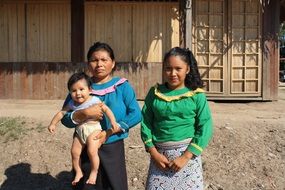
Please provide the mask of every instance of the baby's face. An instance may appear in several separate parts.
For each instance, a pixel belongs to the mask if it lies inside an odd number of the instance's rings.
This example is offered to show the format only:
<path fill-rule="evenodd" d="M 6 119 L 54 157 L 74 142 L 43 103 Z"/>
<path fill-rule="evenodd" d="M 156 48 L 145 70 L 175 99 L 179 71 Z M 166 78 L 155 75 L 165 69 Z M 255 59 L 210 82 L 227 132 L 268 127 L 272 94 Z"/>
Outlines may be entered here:
<path fill-rule="evenodd" d="M 90 88 L 89 88 L 85 79 L 82 79 L 76 82 L 71 86 L 70 93 L 72 98 L 75 103 L 80 104 L 85 103 L 83 102 L 87 101 L 90 96 Z"/>

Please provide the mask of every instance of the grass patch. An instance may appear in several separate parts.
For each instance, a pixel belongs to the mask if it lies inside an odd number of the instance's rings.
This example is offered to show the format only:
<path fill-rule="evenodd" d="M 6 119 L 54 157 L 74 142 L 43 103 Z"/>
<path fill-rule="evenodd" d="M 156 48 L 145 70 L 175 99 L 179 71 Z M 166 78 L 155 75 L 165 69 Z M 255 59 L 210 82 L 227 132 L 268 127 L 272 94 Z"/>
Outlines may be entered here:
<path fill-rule="evenodd" d="M 45 131 L 46 129 L 47 131 L 47 127 L 42 124 L 43 123 L 38 123 L 36 126 L 36 131 L 39 133 L 41 133 Z"/>
<path fill-rule="evenodd" d="M 1 139 L 3 138 L 5 143 L 6 142 L 11 141 L 19 139 L 22 135 L 26 134 L 27 129 L 25 128 L 26 122 L 24 118 L 22 117 L 0 117 L 0 135 Z"/>

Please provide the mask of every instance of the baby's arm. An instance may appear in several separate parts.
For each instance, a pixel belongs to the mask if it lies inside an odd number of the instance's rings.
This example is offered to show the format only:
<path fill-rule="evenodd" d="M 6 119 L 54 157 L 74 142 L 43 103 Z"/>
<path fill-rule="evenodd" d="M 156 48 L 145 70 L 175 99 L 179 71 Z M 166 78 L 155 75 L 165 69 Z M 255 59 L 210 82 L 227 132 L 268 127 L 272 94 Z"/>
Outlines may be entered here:
<path fill-rule="evenodd" d="M 103 112 L 106 114 L 110 121 L 112 128 L 112 133 L 116 133 L 121 131 L 121 130 L 116 121 L 116 119 L 113 113 L 109 107 L 104 104 L 103 103 L 102 108 Z"/>
<path fill-rule="evenodd" d="M 48 127 L 49 132 L 53 134 L 54 133 L 55 133 L 56 126 L 61 119 L 62 119 L 65 114 L 67 110 L 66 111 L 64 107 L 63 109 L 56 113 L 51 121 L 49 126 Z"/>

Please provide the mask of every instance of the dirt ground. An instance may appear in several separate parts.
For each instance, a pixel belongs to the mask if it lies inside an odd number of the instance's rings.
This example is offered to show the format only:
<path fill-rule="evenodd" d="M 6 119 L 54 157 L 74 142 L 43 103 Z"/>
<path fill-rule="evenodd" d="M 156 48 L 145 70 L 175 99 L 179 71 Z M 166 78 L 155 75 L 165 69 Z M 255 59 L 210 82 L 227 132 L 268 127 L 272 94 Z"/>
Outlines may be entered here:
<path fill-rule="evenodd" d="M 272 102 L 253 102 L 233 103 L 209 102 L 213 114 L 214 122 L 214 135 L 212 141 L 202 155 L 204 171 L 205 187 L 206 190 L 236 190 L 240 189 L 249 190 L 285 190 L 285 116 L 284 112 L 285 108 L 285 87 L 279 87 L 279 100 Z M 5 142 L 4 137 L 0 137 L 0 158 L 1 162 L 0 167 L 0 190 L 70 190 L 71 173 L 70 150 L 72 139 L 73 130 L 64 127 L 60 125 L 55 135 L 50 135 L 46 128 L 55 111 L 61 107 L 62 101 L 0 100 L 0 117 L 8 116 L 10 117 L 23 116 L 27 121 L 24 126 L 28 130 L 17 140 Z M 142 142 L 139 137 L 139 126 L 137 126 L 130 131 L 130 136 L 125 142 L 128 177 L 130 190 L 140 190 L 144 189 L 149 160 L 149 156 L 145 153 Z"/>

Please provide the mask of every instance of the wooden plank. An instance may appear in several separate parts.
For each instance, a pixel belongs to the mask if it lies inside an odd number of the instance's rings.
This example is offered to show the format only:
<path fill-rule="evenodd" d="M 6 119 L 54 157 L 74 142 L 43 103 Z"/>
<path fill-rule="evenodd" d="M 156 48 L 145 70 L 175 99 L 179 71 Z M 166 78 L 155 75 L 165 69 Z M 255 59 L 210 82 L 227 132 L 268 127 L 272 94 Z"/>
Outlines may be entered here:
<path fill-rule="evenodd" d="M 32 77 L 30 77 L 32 73 L 29 70 L 27 63 L 19 63 L 21 68 L 20 73 L 21 89 L 21 98 L 24 99 L 31 99 L 31 93 L 29 92 L 31 92 L 30 88 L 31 90 L 30 78 Z M 20 93 L 18 92 L 20 91 L 16 92 L 14 93 Z"/>
<path fill-rule="evenodd" d="M 5 86 L 6 88 L 5 84 L 6 80 L 5 82 L 5 69 L 4 71 L 5 65 L 7 63 L 0 62 L 0 98 L 5 98 L 5 90 L 6 90 Z M 0 13 L 1 15 L 1 11 Z"/>
<path fill-rule="evenodd" d="M 5 64 L 4 75 L 4 90 L 5 88 L 4 93 L 5 91 L 4 97 L 7 98 L 14 98 L 13 96 L 14 92 L 13 91 L 14 87 L 13 78 L 13 64 L 11 63 L 7 63 Z"/>
<path fill-rule="evenodd" d="M 178 14 L 178 10 L 177 6 L 173 6 L 169 7 L 171 8 L 171 13 L 172 11 L 171 17 L 172 15 L 171 19 L 172 23 L 171 22 L 172 40 L 171 38 L 172 43 L 170 48 L 169 49 L 173 47 L 179 46 L 179 40 L 180 42 L 179 35 L 179 22 L 180 18 Z M 187 35 L 189 35 L 189 41 L 190 39 L 188 46 L 187 44 L 185 45 L 189 48 L 191 48 L 191 38 L 192 40 L 191 36 L 192 32 L 191 32 Z M 189 28 L 190 31 L 192 28 L 192 22 L 191 24 L 191 28 Z M 192 16 L 191 19 L 192 21 Z"/>
<path fill-rule="evenodd" d="M 18 62 L 22 61 L 26 61 L 26 34 L 25 29 L 26 25 L 25 20 L 25 8 L 24 4 L 18 4 L 17 7 L 17 28 L 18 34 L 17 39 L 18 37 L 17 44 L 17 52 L 18 56 L 17 60 Z"/>
<path fill-rule="evenodd" d="M 277 34 L 279 30 L 279 21 L 280 1 L 272 1 L 269 5 L 264 7 L 264 11 L 262 15 L 263 25 L 262 27 L 263 31 L 262 35 L 264 38 L 264 43 L 262 44 L 263 48 L 263 65 L 262 63 L 263 68 L 262 73 L 263 71 L 262 83 L 263 81 L 262 87 L 263 89 L 262 96 L 264 100 L 278 100 L 278 72 L 279 68 L 278 57 L 278 38 Z"/>
<path fill-rule="evenodd" d="M 18 49 L 18 31 L 19 33 L 18 25 L 18 21 L 17 16 L 18 18 L 17 4 L 10 4 L 8 7 L 7 13 L 8 23 L 8 45 L 9 43 L 7 50 L 8 48 L 8 60 L 11 61 L 16 61 L 18 60 L 19 52 L 17 51 Z"/>
<path fill-rule="evenodd" d="M 1 3 L 0 6 L 0 34 L 1 32 L 0 39 L 0 50 L 1 48 L 0 55 L 0 61 L 6 62 L 4 61 L 9 61 L 8 50 L 8 25 L 9 27 L 8 22 L 8 6 L 5 4 Z"/>
<path fill-rule="evenodd" d="M 27 61 L 35 61 L 39 60 L 38 50 L 40 49 L 38 42 L 39 42 L 39 23 L 40 23 L 39 19 L 39 15 L 38 10 L 36 5 L 28 5 L 27 8 L 27 31 Z"/>
<path fill-rule="evenodd" d="M 193 36 L 192 31 L 192 19 L 193 21 L 192 16 L 192 11 L 193 13 L 192 9 L 193 5 L 192 7 L 192 0 L 186 0 L 185 11 L 186 11 L 185 20 L 185 25 L 186 29 L 185 36 L 185 47 L 191 49 L 192 49 L 192 34 Z"/>
<path fill-rule="evenodd" d="M 133 29 L 132 27 L 133 35 L 133 48 L 132 55 L 133 61 L 141 63 L 145 61 L 145 49 L 146 49 L 145 45 L 145 41 L 144 39 L 146 34 L 144 30 L 145 22 L 145 18 L 143 15 L 144 9 L 144 5 L 139 5 L 137 4 L 133 5 L 133 25 L 132 23 Z"/>

